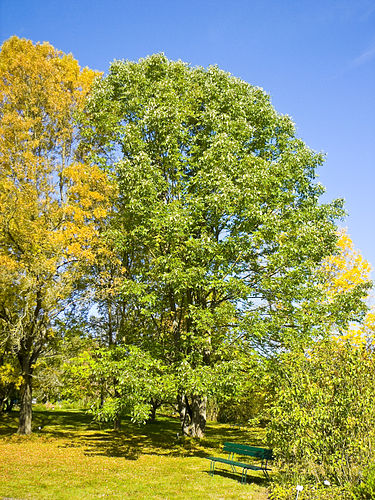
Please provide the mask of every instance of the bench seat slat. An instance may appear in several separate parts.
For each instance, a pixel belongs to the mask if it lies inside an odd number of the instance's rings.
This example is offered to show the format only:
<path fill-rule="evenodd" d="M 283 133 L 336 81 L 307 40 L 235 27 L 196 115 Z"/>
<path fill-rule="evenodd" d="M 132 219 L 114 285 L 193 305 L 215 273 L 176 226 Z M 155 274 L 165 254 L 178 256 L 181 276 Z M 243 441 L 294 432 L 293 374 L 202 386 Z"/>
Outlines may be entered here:
<path fill-rule="evenodd" d="M 245 468 L 255 470 L 265 470 L 261 467 L 250 464 L 235 461 L 219 457 L 204 457 L 212 461 L 228 464 L 236 466 L 241 468 Z"/>
<path fill-rule="evenodd" d="M 266 460 L 272 459 L 272 450 L 244 445 L 233 443 L 225 442 L 223 452 L 233 453 L 232 452 L 248 456 L 252 456 L 258 458 Z"/>

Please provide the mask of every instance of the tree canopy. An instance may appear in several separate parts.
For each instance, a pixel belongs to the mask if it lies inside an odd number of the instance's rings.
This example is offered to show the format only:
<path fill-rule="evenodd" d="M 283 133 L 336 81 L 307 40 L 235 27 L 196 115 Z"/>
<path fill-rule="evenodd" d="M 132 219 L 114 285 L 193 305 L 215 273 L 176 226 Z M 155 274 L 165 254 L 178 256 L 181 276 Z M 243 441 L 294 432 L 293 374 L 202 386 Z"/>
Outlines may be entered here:
<path fill-rule="evenodd" d="M 208 386 L 212 386 L 215 366 L 232 362 L 239 350 L 261 349 L 264 353 L 326 332 L 327 325 L 332 323 L 333 305 L 327 301 L 321 273 L 317 271 L 323 259 L 335 252 L 337 238 L 335 220 L 343 214 L 341 201 L 323 205 L 318 199 L 324 190 L 316 180 L 316 170 L 323 162 L 323 156 L 314 152 L 296 137 L 294 125 L 289 117 L 276 112 L 266 92 L 214 67 L 194 68 L 182 62 L 169 61 L 162 53 L 136 62 L 114 61 L 107 77 L 96 83 L 87 108 L 85 138 L 93 161 L 117 180 L 119 192 L 107 236 L 122 263 L 123 274 L 119 290 L 122 299 L 133 305 L 134 327 L 123 332 L 124 341 L 138 345 L 166 361 L 177 374 L 190 374 L 177 377 L 180 411 L 186 425 L 185 432 L 199 435 L 201 424 L 193 425 L 194 404 L 202 409 Z M 342 325 L 347 324 L 348 314 L 335 318 Z M 353 306 L 350 313 L 354 317 L 358 308 Z"/>

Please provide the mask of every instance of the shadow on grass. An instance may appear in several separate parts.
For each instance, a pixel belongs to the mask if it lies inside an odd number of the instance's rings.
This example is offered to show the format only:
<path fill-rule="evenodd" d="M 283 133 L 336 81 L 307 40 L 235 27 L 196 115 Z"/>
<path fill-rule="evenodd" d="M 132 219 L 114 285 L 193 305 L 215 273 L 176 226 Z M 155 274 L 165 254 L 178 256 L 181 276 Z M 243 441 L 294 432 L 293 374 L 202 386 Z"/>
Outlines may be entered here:
<path fill-rule="evenodd" d="M 263 434 L 262 429 L 254 429 L 242 430 L 222 424 L 208 423 L 205 438 L 201 440 L 190 438 L 180 438 L 181 431 L 179 419 L 160 415 L 156 422 L 142 426 L 135 425 L 128 419 L 122 420 L 122 431 L 117 432 L 93 422 L 91 416 L 84 411 L 42 410 L 33 410 L 33 427 L 35 439 L 39 437 L 61 440 L 58 446 L 63 448 L 76 447 L 82 447 L 86 456 L 95 456 L 122 457 L 128 460 L 136 460 L 142 455 L 159 455 L 175 457 L 204 457 L 220 453 L 223 442 L 228 441 L 261 446 Z M 0 415 L 0 437 L 10 436 L 17 431 L 18 413 L 15 411 L 5 415 Z M 238 479 L 238 476 L 226 471 L 214 471 L 218 473 L 228 474 Z M 262 478 L 251 477 L 251 481 L 258 482 L 263 485 Z"/>
<path fill-rule="evenodd" d="M 7 413 L 0 413 L 0 436 L 3 437 L 10 436 L 16 432 L 18 427 L 18 413 L 16 416 L 15 412 L 11 412 Z"/>
<path fill-rule="evenodd" d="M 84 411 L 65 411 L 61 410 L 43 411 L 37 410 L 39 411 L 33 411 L 33 420 L 34 426 L 38 425 L 44 427 L 50 426 L 55 427 L 61 427 L 64 429 L 69 429 L 82 430 L 93 427 L 92 417 Z"/>
<path fill-rule="evenodd" d="M 178 419 L 161 417 L 159 421 L 145 426 L 139 426 L 126 420 L 122 422 L 122 430 L 119 432 L 106 430 L 86 436 L 85 440 L 86 452 L 87 455 L 101 455 L 125 458 L 135 460 L 141 455 L 149 454 L 156 455 L 181 456 L 206 456 L 200 449 L 199 444 L 190 440 L 180 440 L 176 437 L 180 430 Z"/>
<path fill-rule="evenodd" d="M 99 428 L 96 424 L 92 422 L 92 418 L 85 411 L 67 411 L 59 410 L 53 411 L 33 410 L 32 431 L 36 434 L 41 433 L 48 434 L 52 437 L 67 437 L 70 433 L 72 438 L 76 436 L 77 431 L 81 432 L 85 430 Z M 19 412 L 15 410 L 8 413 L 0 413 L 0 437 L 10 436 L 17 432 L 18 424 Z"/>
<path fill-rule="evenodd" d="M 205 439 L 182 438 L 178 436 L 181 433 L 179 419 L 160 417 L 157 422 L 140 427 L 128 421 L 123 422 L 122 432 L 107 431 L 85 436 L 86 455 L 101 455 L 125 458 L 135 460 L 141 455 L 159 455 L 181 457 L 207 457 L 215 453 L 221 453 L 223 441 L 229 441 L 257 445 L 261 445 L 262 431 L 258 430 L 240 431 L 221 424 L 208 424 Z"/>
<path fill-rule="evenodd" d="M 229 470 L 219 469 L 215 469 L 213 477 L 209 471 L 205 471 L 204 473 L 212 477 L 214 481 L 215 476 L 220 476 L 232 479 L 241 482 L 241 472 L 235 473 Z M 269 480 L 264 477 L 255 476 L 251 474 L 247 474 L 247 483 L 251 483 L 263 487 L 267 488 L 270 484 L 270 480 Z"/>

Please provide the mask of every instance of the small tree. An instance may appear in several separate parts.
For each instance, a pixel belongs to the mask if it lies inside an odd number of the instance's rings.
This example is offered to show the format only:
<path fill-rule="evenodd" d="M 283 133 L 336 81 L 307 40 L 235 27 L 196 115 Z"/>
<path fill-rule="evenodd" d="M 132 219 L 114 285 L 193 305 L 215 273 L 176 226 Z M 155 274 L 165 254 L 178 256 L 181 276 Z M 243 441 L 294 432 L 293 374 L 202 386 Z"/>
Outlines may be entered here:
<path fill-rule="evenodd" d="M 65 375 L 66 385 L 65 393 L 86 396 L 91 395 L 91 411 L 97 421 L 102 422 L 112 422 L 116 430 L 120 430 L 121 417 L 129 414 L 134 422 L 141 423 L 148 421 L 153 414 L 157 401 L 164 402 L 173 400 L 175 396 L 175 385 L 171 374 L 167 367 L 162 365 L 160 361 L 153 359 L 150 355 L 133 346 L 111 346 L 110 348 L 96 349 L 86 351 L 76 358 L 67 363 Z"/>

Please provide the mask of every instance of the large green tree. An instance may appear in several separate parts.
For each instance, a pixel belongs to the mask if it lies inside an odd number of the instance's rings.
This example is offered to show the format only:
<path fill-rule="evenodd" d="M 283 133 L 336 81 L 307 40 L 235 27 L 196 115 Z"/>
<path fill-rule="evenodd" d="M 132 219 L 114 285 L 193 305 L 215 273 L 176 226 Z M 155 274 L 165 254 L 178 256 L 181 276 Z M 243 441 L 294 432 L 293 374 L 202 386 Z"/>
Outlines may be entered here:
<path fill-rule="evenodd" d="M 119 291 L 123 300 L 133 304 L 134 321 L 124 333 L 124 341 L 137 344 L 168 364 L 175 375 L 183 433 L 201 437 L 204 431 L 207 394 L 213 393 L 219 366 L 229 375 L 238 350 L 257 348 L 266 351 L 324 333 L 332 307 L 323 297 L 325 292 L 316 269 L 320 262 L 335 251 L 336 237 L 335 219 L 342 215 L 342 203 L 321 204 L 318 199 L 324 190 L 315 180 L 317 167 L 323 163 L 322 156 L 312 151 L 296 136 L 293 123 L 288 116 L 278 114 L 264 91 L 226 73 L 217 68 L 193 68 L 182 62 L 172 62 L 160 53 L 137 62 L 117 61 L 111 65 L 108 76 L 95 86 L 86 115 L 86 142 L 92 153 L 93 160 L 118 180 L 119 196 L 108 234 L 123 267 Z M 345 323 L 347 316 L 338 319 Z"/>

